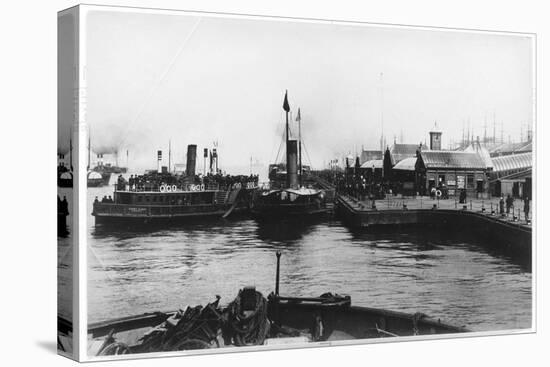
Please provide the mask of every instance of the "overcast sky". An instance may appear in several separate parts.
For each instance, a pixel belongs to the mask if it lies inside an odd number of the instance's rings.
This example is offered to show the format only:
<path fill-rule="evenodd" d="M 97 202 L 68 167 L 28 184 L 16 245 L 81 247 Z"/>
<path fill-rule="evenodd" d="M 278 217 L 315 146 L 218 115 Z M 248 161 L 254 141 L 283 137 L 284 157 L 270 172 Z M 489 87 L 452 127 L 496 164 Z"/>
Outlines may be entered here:
<path fill-rule="evenodd" d="M 218 141 L 222 168 L 247 172 L 251 156 L 267 165 L 275 158 L 284 126 L 283 96 L 288 88 L 290 106 L 294 114 L 301 107 L 303 136 L 312 164 L 318 167 L 335 156 L 354 150 L 379 148 L 383 113 L 384 133 L 389 145 L 402 134 L 406 144 L 427 140 L 427 133 L 436 120 L 443 133 L 444 148 L 453 139 L 460 139 L 469 119 L 475 135 L 483 136 L 486 119 L 488 135 L 492 135 L 494 113 L 498 122 L 497 133 L 499 137 L 502 123 L 505 137 L 519 140 L 521 129 L 532 123 L 532 43 L 530 37 L 473 33 L 256 19 L 237 19 L 203 16 L 175 15 L 97 10 L 90 13 L 87 20 L 87 117 L 93 144 L 96 150 L 129 149 L 131 165 L 146 168 L 155 166 L 155 153 L 158 148 L 166 151 L 171 138 L 175 161 L 183 162 L 187 144 L 197 144 L 200 151 Z"/>

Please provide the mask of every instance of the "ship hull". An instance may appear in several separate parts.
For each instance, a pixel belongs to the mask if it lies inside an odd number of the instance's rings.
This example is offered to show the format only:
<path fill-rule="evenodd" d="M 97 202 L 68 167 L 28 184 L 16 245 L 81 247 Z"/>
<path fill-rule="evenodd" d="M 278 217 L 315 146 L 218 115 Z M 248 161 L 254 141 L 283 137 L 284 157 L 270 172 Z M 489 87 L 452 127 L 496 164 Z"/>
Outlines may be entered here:
<path fill-rule="evenodd" d="M 87 187 L 99 187 L 104 185 L 103 183 L 103 179 L 88 179 L 87 182 Z"/>
<path fill-rule="evenodd" d="M 180 206 L 176 205 L 172 206 L 143 206 L 116 204 L 96 203 L 92 214 L 95 218 L 95 223 L 104 226 L 129 226 L 147 224 L 176 224 L 208 219 L 217 219 L 221 218 L 232 208 L 231 204 L 188 206 L 184 205 Z M 232 215 L 242 215 L 248 213 L 248 206 L 244 203 L 232 209 Z"/>
<path fill-rule="evenodd" d="M 286 219 L 293 220 L 298 219 L 315 218 L 325 216 L 331 212 L 326 208 L 296 206 L 290 205 L 274 205 L 272 206 L 255 206 L 251 209 L 251 213 L 254 218 L 261 221 L 278 221 Z"/>
<path fill-rule="evenodd" d="M 73 187 L 73 180 L 71 179 L 67 179 L 59 178 L 58 181 L 58 187 L 66 188 L 70 188 Z"/>

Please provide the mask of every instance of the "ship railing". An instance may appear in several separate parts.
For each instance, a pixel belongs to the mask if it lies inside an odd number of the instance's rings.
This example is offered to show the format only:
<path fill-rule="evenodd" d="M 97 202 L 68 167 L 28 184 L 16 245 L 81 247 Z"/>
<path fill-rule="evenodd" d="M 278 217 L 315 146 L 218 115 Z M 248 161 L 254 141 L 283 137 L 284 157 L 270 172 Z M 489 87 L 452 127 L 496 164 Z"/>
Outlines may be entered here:
<path fill-rule="evenodd" d="M 227 188 L 218 184 L 208 183 L 210 184 L 153 184 L 133 185 L 131 186 L 127 184 L 123 185 L 119 184 L 114 184 L 114 190 L 120 192 L 183 192 L 196 191 L 223 190 Z"/>

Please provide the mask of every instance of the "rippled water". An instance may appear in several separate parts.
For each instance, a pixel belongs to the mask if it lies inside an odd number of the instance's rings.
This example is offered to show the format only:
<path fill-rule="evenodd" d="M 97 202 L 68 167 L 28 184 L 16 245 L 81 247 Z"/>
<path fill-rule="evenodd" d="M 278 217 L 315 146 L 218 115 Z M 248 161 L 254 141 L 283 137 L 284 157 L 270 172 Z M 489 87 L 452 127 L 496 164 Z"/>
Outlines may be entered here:
<path fill-rule="evenodd" d="M 281 293 L 285 295 L 317 296 L 328 291 L 351 295 L 353 304 L 410 312 L 419 311 L 453 324 L 466 326 L 473 330 L 493 330 L 531 327 L 531 273 L 511 259 L 488 251 L 477 239 L 462 235 L 425 231 L 409 233 L 372 233 L 350 230 L 336 220 L 292 226 L 287 224 L 261 225 L 250 219 L 198 223 L 169 228 L 143 229 L 137 232 L 103 230 L 94 226 L 93 217 L 89 216 L 88 310 L 90 322 L 158 310 L 170 310 L 212 301 L 216 295 L 221 295 L 222 303 L 231 301 L 242 286 L 253 285 L 266 295 L 274 289 L 276 250 L 281 251 Z M 97 195 L 102 196 L 105 188 L 89 189 L 89 203 Z"/>

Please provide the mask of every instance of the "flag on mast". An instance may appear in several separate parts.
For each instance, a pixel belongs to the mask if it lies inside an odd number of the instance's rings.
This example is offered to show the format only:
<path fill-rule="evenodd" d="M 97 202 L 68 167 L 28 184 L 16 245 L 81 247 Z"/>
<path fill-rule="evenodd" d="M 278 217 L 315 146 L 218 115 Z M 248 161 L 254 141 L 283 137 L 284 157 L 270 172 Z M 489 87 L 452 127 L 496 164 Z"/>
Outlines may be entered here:
<path fill-rule="evenodd" d="M 285 96 L 283 105 L 283 109 L 287 112 L 291 111 L 290 110 L 290 107 L 288 101 L 287 95 L 287 91 L 285 91 Z"/>
<path fill-rule="evenodd" d="M 296 121 L 301 121 L 301 117 L 300 108 L 298 108 L 297 117 L 296 116 Z"/>

